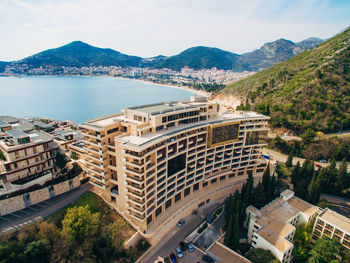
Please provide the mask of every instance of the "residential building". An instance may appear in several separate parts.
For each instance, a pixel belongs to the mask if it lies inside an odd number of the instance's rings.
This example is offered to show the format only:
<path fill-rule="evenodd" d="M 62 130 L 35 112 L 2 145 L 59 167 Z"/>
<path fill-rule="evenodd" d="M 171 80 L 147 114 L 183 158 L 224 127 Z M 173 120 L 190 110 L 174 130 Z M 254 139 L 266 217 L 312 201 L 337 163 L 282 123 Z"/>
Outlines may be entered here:
<path fill-rule="evenodd" d="M 101 190 L 104 197 L 112 203 L 121 214 L 143 234 L 145 238 L 160 237 L 166 233 L 168 228 L 176 224 L 176 220 L 187 215 L 207 203 L 226 197 L 235 190 L 241 188 L 247 177 L 247 172 L 251 170 L 256 180 L 260 179 L 267 165 L 267 161 L 260 158 L 260 149 L 266 145 L 265 140 L 269 129 L 268 124 L 269 117 L 252 112 L 219 113 L 219 105 L 208 101 L 202 97 L 191 97 L 191 101 L 166 102 L 123 109 L 122 113 L 87 121 L 79 127 L 85 136 L 85 169 L 89 175 L 91 183 Z"/>
<path fill-rule="evenodd" d="M 327 208 L 320 213 L 317 217 L 314 225 L 312 239 L 316 240 L 324 235 L 331 238 L 339 241 L 346 249 L 350 249 L 350 219 L 331 210 Z"/>
<path fill-rule="evenodd" d="M 310 223 L 317 215 L 319 208 L 308 203 L 298 197 L 294 196 L 294 192 L 288 189 L 282 192 L 278 198 L 262 208 L 260 210 L 252 206 L 247 207 L 246 211 L 247 217 L 246 224 L 248 228 L 248 242 L 255 248 L 260 248 L 270 250 L 272 253 L 279 261 L 284 263 L 291 262 L 292 257 L 293 243 L 296 227 L 303 223 Z"/>
<path fill-rule="evenodd" d="M 16 191 L 25 189 L 36 184 L 42 184 L 47 181 L 52 179 L 57 174 L 53 159 L 54 159 L 58 146 L 53 142 L 53 138 L 48 134 L 42 131 L 34 131 L 32 125 L 26 123 L 22 123 L 15 117 L 0 116 L 1 122 L 7 122 L 9 125 L 6 130 L 1 132 L 0 143 L 0 150 L 4 159 L 0 159 L 0 196 L 11 193 Z"/>
<path fill-rule="evenodd" d="M 206 254 L 212 258 L 215 262 L 226 263 L 251 263 L 251 261 L 234 251 L 218 241 L 217 241 L 211 245 L 206 252 Z"/>

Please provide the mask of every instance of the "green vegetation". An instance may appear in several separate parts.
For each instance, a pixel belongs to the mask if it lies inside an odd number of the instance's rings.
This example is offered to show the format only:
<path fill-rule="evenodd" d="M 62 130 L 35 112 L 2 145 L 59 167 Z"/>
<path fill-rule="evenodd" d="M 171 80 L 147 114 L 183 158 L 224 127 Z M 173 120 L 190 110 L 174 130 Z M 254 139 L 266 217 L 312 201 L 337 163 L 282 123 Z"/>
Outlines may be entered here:
<path fill-rule="evenodd" d="M 90 243 L 93 238 L 96 234 L 98 229 L 100 216 L 99 212 L 93 213 L 91 212 L 88 205 L 84 207 L 80 206 L 81 207 L 76 207 L 68 208 L 67 212 L 62 222 L 62 234 L 66 237 L 68 244 L 72 244 L 81 245 L 88 242 Z"/>
<path fill-rule="evenodd" d="M 208 227 L 208 223 L 206 222 L 198 229 L 197 233 L 200 234 Z"/>
<path fill-rule="evenodd" d="M 239 71 L 258 71 L 269 67 L 292 57 L 296 54 L 313 47 L 323 41 L 319 39 L 315 39 L 300 43 L 294 43 L 288 40 L 280 39 L 270 43 L 266 43 L 259 49 L 240 55 L 226 51 L 220 49 L 200 46 L 187 49 L 177 55 L 164 59 L 154 66 L 158 68 L 167 68 L 175 70 L 180 70 L 184 67 L 187 66 L 196 70 L 216 67 L 217 69 L 221 69 Z"/>
<path fill-rule="evenodd" d="M 70 159 L 77 160 L 78 160 L 78 156 L 76 152 L 74 151 L 72 151 L 70 157 L 72 158 Z"/>
<path fill-rule="evenodd" d="M 240 232 L 244 222 L 246 214 L 245 213 L 246 208 L 250 205 L 254 205 L 258 209 L 265 205 L 274 199 L 278 194 L 279 188 L 282 183 L 280 181 L 276 181 L 276 177 L 270 175 L 270 167 L 268 166 L 264 173 L 262 181 L 258 183 L 255 189 L 253 189 L 254 180 L 251 172 L 250 172 L 247 180 L 243 186 L 241 192 L 237 190 L 234 195 L 226 199 L 225 204 L 225 217 L 226 227 L 225 225 L 226 232 L 224 240 L 224 244 L 229 247 L 233 249 L 239 249 L 239 242 Z"/>
<path fill-rule="evenodd" d="M 186 66 L 196 70 L 206 68 L 211 68 L 215 67 L 219 69 L 224 69 L 228 70 L 232 69 L 236 71 L 242 71 L 246 70 L 235 63 L 239 57 L 239 55 L 226 51 L 216 48 L 212 48 L 199 46 L 187 49 L 179 54 L 168 58 L 160 62 L 156 67 L 159 68 L 167 68 L 179 71 L 182 68 Z"/>
<path fill-rule="evenodd" d="M 321 159 L 329 160 L 334 159 L 340 161 L 345 158 L 345 159 L 350 160 L 350 137 L 335 137 L 337 136 L 328 137 L 323 135 L 317 136 L 315 132 L 313 139 L 307 136 L 303 136 L 302 142 L 293 140 L 294 141 L 286 141 L 282 139 L 278 136 L 268 141 L 268 148 L 276 150 L 288 155 L 297 156 L 303 158 L 308 158 L 314 160 L 323 160 Z"/>
<path fill-rule="evenodd" d="M 10 62 L 6 62 L 0 61 L 0 73 L 4 72 L 6 65 L 10 64 L 8 63 Z"/>
<path fill-rule="evenodd" d="M 61 153 L 61 152 L 57 150 L 56 152 L 55 161 L 55 165 L 61 170 L 62 170 L 66 167 L 67 161 L 67 159 L 64 153 Z"/>
<path fill-rule="evenodd" d="M 295 195 L 313 204 L 317 204 L 320 198 L 321 192 L 340 196 L 349 197 L 350 193 L 349 189 L 350 187 L 350 175 L 347 171 L 346 159 L 345 158 L 337 170 L 335 161 L 332 162 L 331 165 L 325 168 L 320 168 L 315 171 L 314 163 L 307 159 L 303 164 L 301 167 L 298 161 L 297 165 L 292 169 L 291 177 L 291 181 L 294 189 Z"/>
<path fill-rule="evenodd" d="M 73 203 L 52 215 L 45 220 L 31 225 L 26 226 L 12 233 L 4 235 L 0 237 L 0 263 L 59 262 L 131 262 L 135 262 L 142 252 L 148 249 L 149 245 L 146 241 L 141 240 L 135 248 L 131 248 L 127 250 L 123 249 L 122 244 L 135 233 L 128 223 L 122 218 L 99 197 L 92 192 L 88 192 Z"/>
<path fill-rule="evenodd" d="M 251 249 L 247 254 L 247 258 L 251 260 L 252 262 L 253 263 L 263 263 L 261 262 L 268 263 L 277 263 L 279 262 L 271 252 L 271 251 L 259 248 L 255 248 L 257 249 Z"/>
<path fill-rule="evenodd" d="M 113 66 L 111 65 L 120 66 L 138 66 L 141 61 L 140 57 L 126 55 L 111 49 L 105 49 L 94 47 L 83 42 L 79 41 L 75 41 L 68 44 L 58 48 L 47 50 L 21 60 L 21 63 L 23 63 L 37 67 L 50 65 L 55 66 L 69 66 L 73 67 L 96 66 Z"/>
<path fill-rule="evenodd" d="M 312 246 L 311 240 L 312 232 L 313 225 L 312 224 L 306 225 L 307 224 L 303 224 L 299 226 L 298 226 L 295 233 L 294 240 L 293 244 L 294 244 L 293 252 L 293 256 L 295 263 L 306 263 L 309 256 L 309 251 L 311 250 Z"/>
<path fill-rule="evenodd" d="M 315 245 L 310 252 L 310 257 L 309 257 L 307 262 L 310 263 L 315 263 L 324 262 L 335 263 L 339 262 L 337 258 L 341 255 L 342 245 L 336 240 L 325 236 L 321 236 L 323 237 L 317 240 Z"/>
<path fill-rule="evenodd" d="M 309 129 L 316 131 L 333 132 L 350 129 L 350 48 L 349 44 L 350 28 L 342 33 L 323 43 L 311 51 L 306 51 L 284 62 L 244 79 L 229 85 L 221 92 L 227 94 L 238 96 L 244 101 L 243 107 L 253 109 L 272 117 L 271 123 L 273 127 L 283 127 L 293 130 L 298 134 L 302 134 Z"/>

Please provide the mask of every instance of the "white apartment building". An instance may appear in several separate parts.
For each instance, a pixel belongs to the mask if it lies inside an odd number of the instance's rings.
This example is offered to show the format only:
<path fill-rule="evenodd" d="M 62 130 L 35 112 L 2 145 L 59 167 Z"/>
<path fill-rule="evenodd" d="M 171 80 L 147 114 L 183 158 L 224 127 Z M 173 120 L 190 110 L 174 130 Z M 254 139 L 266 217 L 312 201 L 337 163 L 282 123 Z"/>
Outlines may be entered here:
<path fill-rule="evenodd" d="M 293 243 L 296 227 L 303 223 L 307 223 L 314 219 L 319 211 L 318 207 L 314 206 L 295 196 L 293 191 L 289 190 L 285 190 L 279 195 L 281 196 L 262 208 L 260 210 L 252 206 L 247 207 L 246 211 L 247 217 L 246 223 L 248 227 L 248 242 L 255 248 L 260 248 L 270 250 L 280 262 L 287 263 L 291 262 L 292 257 Z"/>

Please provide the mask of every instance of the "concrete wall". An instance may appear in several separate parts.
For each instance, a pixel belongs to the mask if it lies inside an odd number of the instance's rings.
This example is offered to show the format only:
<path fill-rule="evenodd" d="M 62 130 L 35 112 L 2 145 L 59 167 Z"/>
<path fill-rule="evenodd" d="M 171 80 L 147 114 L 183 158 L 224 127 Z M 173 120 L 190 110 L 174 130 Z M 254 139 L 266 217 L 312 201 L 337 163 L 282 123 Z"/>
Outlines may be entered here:
<path fill-rule="evenodd" d="M 124 242 L 123 246 L 125 249 L 129 249 L 131 246 L 135 247 L 140 239 L 141 239 L 141 236 L 139 232 L 136 232 L 133 236 Z"/>
<path fill-rule="evenodd" d="M 26 203 L 33 205 L 39 203 L 48 199 L 50 199 L 50 195 L 49 188 L 52 186 L 48 186 L 48 187 L 31 192 L 29 194 L 25 194 L 10 198 L 4 200 L 0 200 L 0 216 L 15 212 L 22 209 L 26 207 L 24 200 L 24 195 L 29 195 L 29 202 Z M 53 186 L 54 193 L 55 196 L 62 194 L 76 188 L 80 185 L 80 180 L 77 176 L 74 179 L 65 181 Z"/>

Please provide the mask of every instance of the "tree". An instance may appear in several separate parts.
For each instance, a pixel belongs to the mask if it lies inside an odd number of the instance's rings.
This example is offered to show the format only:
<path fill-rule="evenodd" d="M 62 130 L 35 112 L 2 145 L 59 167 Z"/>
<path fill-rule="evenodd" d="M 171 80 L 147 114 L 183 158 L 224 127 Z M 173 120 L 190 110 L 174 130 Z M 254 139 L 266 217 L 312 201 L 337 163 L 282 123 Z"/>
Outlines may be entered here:
<path fill-rule="evenodd" d="M 325 236 L 321 236 L 323 237 L 317 240 L 315 245 L 310 252 L 310 256 L 307 262 L 310 263 L 327 263 L 332 261 L 333 260 L 337 260 L 337 256 L 340 256 L 341 249 L 342 247 L 340 243 L 336 240 Z"/>
<path fill-rule="evenodd" d="M 31 242 L 27 245 L 25 250 L 21 256 L 20 256 L 23 260 L 25 262 L 31 263 L 30 262 L 44 263 L 49 261 L 50 249 L 49 245 L 47 244 L 47 240 L 45 240 L 39 239 L 41 240 Z"/>
<path fill-rule="evenodd" d="M 260 181 L 256 188 L 254 193 L 254 197 L 253 198 L 252 203 L 255 207 L 259 209 L 263 206 L 265 205 L 266 201 L 267 200 L 266 195 L 263 184 Z"/>
<path fill-rule="evenodd" d="M 65 154 L 63 154 L 59 151 L 56 151 L 55 162 L 56 166 L 60 169 L 62 170 L 63 169 L 66 167 L 67 162 Z"/>
<path fill-rule="evenodd" d="M 300 162 L 298 161 L 296 166 L 294 168 L 291 175 L 291 181 L 294 187 L 295 188 L 298 181 L 299 181 L 299 177 L 301 168 L 300 166 Z"/>
<path fill-rule="evenodd" d="M 298 227 L 297 228 L 295 233 L 294 240 L 293 256 L 295 263 L 306 263 L 309 256 L 309 252 L 311 248 L 312 244 L 311 242 L 312 230 L 312 226 L 310 225 L 303 224 Z"/>
<path fill-rule="evenodd" d="M 290 152 L 287 159 L 286 163 L 285 163 L 288 168 L 292 167 L 293 163 L 293 160 L 292 153 Z"/>
<path fill-rule="evenodd" d="M 91 212 L 88 205 L 84 206 L 69 208 L 62 222 L 62 234 L 66 237 L 68 244 L 78 244 L 82 243 L 86 241 L 91 242 L 98 230 L 100 214 Z"/>
<path fill-rule="evenodd" d="M 276 260 L 275 256 L 271 253 L 271 251 L 259 248 L 253 248 L 248 252 L 247 256 L 252 262 L 253 263 L 263 263 L 261 262 L 267 263 L 271 263 L 275 260 Z"/>
<path fill-rule="evenodd" d="M 316 135 L 315 131 L 309 128 L 310 129 L 308 129 L 301 135 L 302 141 L 304 145 L 308 145 L 312 142 L 314 141 Z"/>
<path fill-rule="evenodd" d="M 345 157 L 342 161 L 342 162 L 337 173 L 337 179 L 336 186 L 338 190 L 341 190 L 346 189 L 349 184 L 349 180 L 347 170 L 347 165 Z"/>

